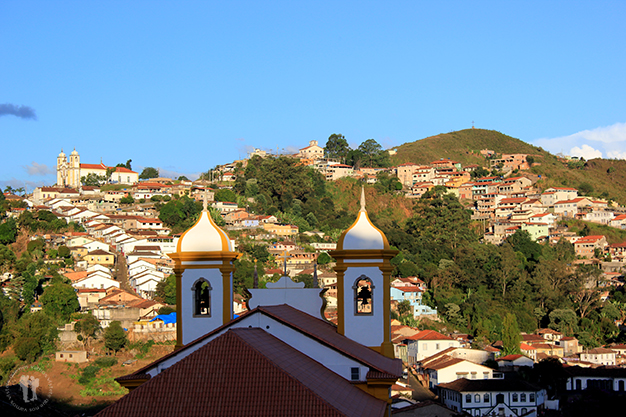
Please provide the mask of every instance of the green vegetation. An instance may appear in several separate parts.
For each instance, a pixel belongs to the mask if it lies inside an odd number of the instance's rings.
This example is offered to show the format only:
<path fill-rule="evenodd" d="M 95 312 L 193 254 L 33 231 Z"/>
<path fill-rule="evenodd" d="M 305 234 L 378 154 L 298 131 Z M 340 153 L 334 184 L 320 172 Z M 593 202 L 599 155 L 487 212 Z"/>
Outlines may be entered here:
<path fill-rule="evenodd" d="M 145 179 L 158 178 L 159 174 L 158 170 L 152 167 L 145 167 L 139 176 L 139 179 Z"/>
<path fill-rule="evenodd" d="M 551 327 L 577 338 L 585 347 L 594 347 L 620 338 L 619 333 L 609 316 L 623 314 L 625 309 L 615 309 L 607 303 L 601 302 L 599 296 L 601 290 L 599 269 L 589 266 L 571 267 L 571 262 L 575 258 L 573 245 L 563 240 L 554 246 L 538 244 L 531 239 L 527 232 L 518 231 L 501 246 L 480 243 L 477 235 L 473 232 L 469 214 L 453 195 L 445 194 L 443 188 L 434 188 L 415 203 L 411 216 L 403 223 L 381 218 L 377 224 L 385 233 L 391 244 L 400 250 L 400 254 L 392 260 L 394 276 L 418 275 L 430 288 L 424 298 L 426 303 L 437 308 L 448 326 L 473 335 L 478 340 L 490 341 L 503 340 L 506 348 L 513 352 L 517 343 L 513 335 L 520 331 L 531 332 L 540 327 Z"/>
<path fill-rule="evenodd" d="M 121 326 L 120 321 L 113 321 L 104 331 L 104 342 L 106 348 L 112 350 L 116 353 L 126 346 L 128 344 L 128 340 L 126 334 Z"/>

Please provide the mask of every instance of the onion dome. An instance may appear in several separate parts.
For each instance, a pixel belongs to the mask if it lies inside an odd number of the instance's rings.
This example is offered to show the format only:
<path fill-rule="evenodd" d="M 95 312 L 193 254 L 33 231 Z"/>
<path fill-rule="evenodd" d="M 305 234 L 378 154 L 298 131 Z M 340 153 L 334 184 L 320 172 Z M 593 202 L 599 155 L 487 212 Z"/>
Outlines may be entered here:
<path fill-rule="evenodd" d="M 66 155 L 63 151 L 63 149 L 60 154 L 58 156 L 59 158 L 63 158 L 67 156 Z"/>
<path fill-rule="evenodd" d="M 387 238 L 382 231 L 373 225 L 368 216 L 365 207 L 365 197 L 364 190 L 362 187 L 361 200 L 361 207 L 356 220 L 340 237 L 337 244 L 337 250 L 385 250 L 390 248 Z"/>
<path fill-rule="evenodd" d="M 78 155 L 78 153 L 75 148 L 74 149 L 71 153 L 71 155 Z"/>
<path fill-rule="evenodd" d="M 227 234 L 220 228 L 216 225 L 207 209 L 205 200 L 203 210 L 198 221 L 179 238 L 177 246 L 177 252 L 233 252 L 230 240 Z"/>

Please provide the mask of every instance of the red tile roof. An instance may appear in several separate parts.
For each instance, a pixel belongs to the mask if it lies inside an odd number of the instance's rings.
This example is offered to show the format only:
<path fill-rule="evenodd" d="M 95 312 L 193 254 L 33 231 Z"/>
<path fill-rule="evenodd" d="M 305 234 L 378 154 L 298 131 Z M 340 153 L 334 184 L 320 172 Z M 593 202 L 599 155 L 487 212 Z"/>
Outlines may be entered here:
<path fill-rule="evenodd" d="M 177 415 L 184 416 L 242 416 L 246 415 L 265 416 L 290 415 L 323 416 L 384 416 L 386 412 L 386 402 L 373 397 L 329 369 L 259 328 L 239 328 L 230 330 L 149 380 L 115 403 L 96 415 L 101 416 L 147 416 L 152 417 Z"/>
<path fill-rule="evenodd" d="M 417 334 L 408 338 L 408 339 L 415 340 L 453 340 L 453 339 L 449 337 L 437 332 L 433 330 L 423 330 Z"/>

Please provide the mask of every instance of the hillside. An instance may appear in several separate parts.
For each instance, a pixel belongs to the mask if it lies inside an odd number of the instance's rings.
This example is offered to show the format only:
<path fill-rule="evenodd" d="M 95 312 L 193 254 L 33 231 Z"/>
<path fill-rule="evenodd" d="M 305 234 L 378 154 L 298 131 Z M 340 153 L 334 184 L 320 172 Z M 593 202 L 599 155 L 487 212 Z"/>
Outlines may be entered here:
<path fill-rule="evenodd" d="M 569 165 L 547 151 L 496 131 L 481 129 L 467 129 L 460 131 L 440 134 L 396 147 L 397 153 L 391 157 L 394 165 L 410 162 L 424 164 L 443 158 L 449 158 L 460 162 L 464 165 L 473 164 L 488 167 L 488 161 L 478 153 L 482 149 L 489 149 L 498 153 L 523 153 L 532 155 L 536 163 L 531 172 L 542 176 L 537 185 L 542 190 L 554 186 L 578 188 L 583 194 L 615 201 L 621 205 L 626 205 L 626 160 L 616 160 L 594 159 L 585 163 Z"/>
<path fill-rule="evenodd" d="M 396 147 L 397 154 L 392 156 L 393 165 L 409 162 L 424 164 L 429 164 L 433 161 L 443 158 L 448 158 L 459 161 L 465 165 L 476 164 L 483 166 L 487 166 L 485 158 L 480 155 L 479 151 L 483 149 L 489 149 L 499 153 L 520 153 L 531 154 L 535 156 L 546 156 L 548 153 L 522 141 L 493 130 L 477 129 L 466 129 L 464 130 L 436 135 Z"/>

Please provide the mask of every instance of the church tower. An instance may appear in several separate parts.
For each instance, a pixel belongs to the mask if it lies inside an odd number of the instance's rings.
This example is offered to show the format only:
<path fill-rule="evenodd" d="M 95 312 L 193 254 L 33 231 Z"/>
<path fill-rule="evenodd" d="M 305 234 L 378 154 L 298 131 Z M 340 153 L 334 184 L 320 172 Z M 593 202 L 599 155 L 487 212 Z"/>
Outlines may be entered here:
<path fill-rule="evenodd" d="M 203 210 L 197 222 L 179 238 L 176 252 L 168 254 L 175 262 L 175 268 L 177 291 L 177 349 L 182 346 L 229 322 L 233 317 L 233 262 L 240 254 L 233 251 L 228 235 L 216 225 L 207 209 L 206 199 Z"/>
<path fill-rule="evenodd" d="M 69 159 L 68 181 L 68 185 L 73 188 L 78 189 L 80 186 L 80 158 L 78 152 L 74 149 L 71 153 Z"/>
<path fill-rule="evenodd" d="M 391 342 L 390 321 L 390 276 L 393 268 L 389 261 L 399 252 L 391 249 L 384 233 L 372 224 L 365 208 L 365 193 L 361 189 L 361 207 L 356 220 L 339 238 L 336 250 L 328 253 L 337 260 L 335 270 L 337 277 L 337 300 L 338 332 L 390 358 L 394 358 L 393 346 Z"/>
<path fill-rule="evenodd" d="M 56 181 L 57 186 L 66 186 L 67 184 L 68 167 L 66 154 L 62 150 L 60 154 L 58 155 L 57 160 L 56 168 L 57 174 L 57 183 Z"/>

